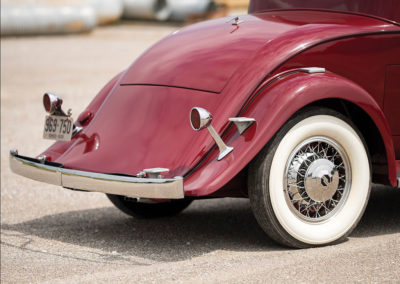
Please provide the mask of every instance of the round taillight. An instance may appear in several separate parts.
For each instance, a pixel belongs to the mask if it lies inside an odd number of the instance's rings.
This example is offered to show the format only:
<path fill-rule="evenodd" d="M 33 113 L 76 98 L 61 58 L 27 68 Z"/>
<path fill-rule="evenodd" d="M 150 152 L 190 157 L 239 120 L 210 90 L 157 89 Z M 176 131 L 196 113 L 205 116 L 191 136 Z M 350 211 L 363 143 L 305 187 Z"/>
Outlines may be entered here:
<path fill-rule="evenodd" d="M 206 110 L 202 108 L 198 107 L 195 107 L 191 109 L 190 114 L 190 122 L 193 129 L 197 131 L 207 127 L 211 124 L 212 119 L 212 115 Z"/>
<path fill-rule="evenodd" d="M 46 93 L 43 97 L 43 104 L 46 111 L 46 112 L 50 112 L 51 104 L 49 96 Z"/>
<path fill-rule="evenodd" d="M 54 114 L 57 110 L 61 110 L 62 100 L 61 98 L 54 94 L 50 93 L 45 93 L 43 97 L 43 104 L 46 111 L 47 112 L 50 114 Z"/>
<path fill-rule="evenodd" d="M 193 128 L 197 130 L 200 128 L 200 116 L 199 112 L 195 109 L 192 109 L 190 117 L 190 120 Z"/>

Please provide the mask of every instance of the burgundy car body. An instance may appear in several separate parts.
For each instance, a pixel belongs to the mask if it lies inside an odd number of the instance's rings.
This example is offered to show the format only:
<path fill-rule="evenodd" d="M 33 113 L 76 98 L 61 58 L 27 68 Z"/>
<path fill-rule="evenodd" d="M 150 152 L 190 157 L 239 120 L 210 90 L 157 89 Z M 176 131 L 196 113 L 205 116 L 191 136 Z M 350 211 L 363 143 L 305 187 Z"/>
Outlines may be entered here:
<path fill-rule="evenodd" d="M 398 8 L 382 11 L 377 15 L 365 15 L 357 12 L 371 13 L 372 9 L 354 6 L 348 11 L 325 10 L 336 6 L 298 8 L 295 4 L 284 5 L 285 1 L 268 1 L 269 5 L 263 5 L 261 1 L 252 1 L 249 15 L 240 16 L 241 24 L 232 26 L 231 18 L 217 19 L 182 28 L 154 45 L 127 69 L 109 82 L 77 120 L 77 125 L 83 127 L 82 131 L 69 142 L 57 142 L 41 154 L 50 161 L 62 164 L 65 168 L 93 172 L 135 175 L 145 168 L 163 167 L 171 169 L 165 177 L 184 176 L 184 196 L 245 196 L 245 168 L 291 116 L 308 105 L 331 102 L 343 103 L 359 109 L 373 124 L 383 141 L 381 165 L 379 172 L 382 182 L 397 186 L 396 174 L 400 172 L 400 64 L 400 29 Z M 217 161 L 218 151 L 208 131 L 194 132 L 189 123 L 189 112 L 195 105 L 207 109 L 213 116 L 213 126 L 227 145 L 234 147 L 234 151 L 221 160 Z M 241 136 L 228 118 L 240 116 L 253 118 L 257 121 Z M 304 72 L 303 67 L 324 67 L 327 72 L 311 74 Z"/>

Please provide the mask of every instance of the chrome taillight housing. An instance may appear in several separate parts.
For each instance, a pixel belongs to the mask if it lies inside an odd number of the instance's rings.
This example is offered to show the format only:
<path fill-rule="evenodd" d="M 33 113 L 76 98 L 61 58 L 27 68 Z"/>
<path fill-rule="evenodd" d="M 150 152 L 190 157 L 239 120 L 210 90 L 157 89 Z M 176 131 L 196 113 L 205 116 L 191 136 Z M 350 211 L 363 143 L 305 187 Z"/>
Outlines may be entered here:
<path fill-rule="evenodd" d="M 191 109 L 190 114 L 190 122 L 193 129 L 197 131 L 203 129 L 207 127 L 211 124 L 212 119 L 212 115 L 206 110 L 202 108 L 198 107 L 195 107 Z"/>
<path fill-rule="evenodd" d="M 54 94 L 50 93 L 45 93 L 43 97 L 43 104 L 46 112 L 47 112 L 50 114 L 54 114 L 59 111 L 61 111 L 61 107 L 63 100 L 58 96 Z"/>
<path fill-rule="evenodd" d="M 206 110 L 200 107 L 193 107 L 190 112 L 190 121 L 191 125 L 194 130 L 198 131 L 202 129 L 207 128 L 210 134 L 216 143 L 219 149 L 219 154 L 217 159 L 220 160 L 222 159 L 231 152 L 235 149 L 226 145 L 211 124 L 212 120 L 212 115 Z"/>

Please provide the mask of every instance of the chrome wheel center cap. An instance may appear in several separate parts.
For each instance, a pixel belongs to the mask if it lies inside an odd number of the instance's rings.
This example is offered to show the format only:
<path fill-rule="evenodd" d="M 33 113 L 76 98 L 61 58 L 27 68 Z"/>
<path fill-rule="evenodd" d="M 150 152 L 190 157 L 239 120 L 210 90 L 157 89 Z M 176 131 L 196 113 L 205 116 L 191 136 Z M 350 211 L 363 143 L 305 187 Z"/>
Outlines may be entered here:
<path fill-rule="evenodd" d="M 339 182 L 339 173 L 334 164 L 330 161 L 322 158 L 314 161 L 310 164 L 306 172 L 304 186 L 305 186 L 305 190 L 310 198 L 318 202 L 324 202 L 332 198 L 338 188 Z"/>

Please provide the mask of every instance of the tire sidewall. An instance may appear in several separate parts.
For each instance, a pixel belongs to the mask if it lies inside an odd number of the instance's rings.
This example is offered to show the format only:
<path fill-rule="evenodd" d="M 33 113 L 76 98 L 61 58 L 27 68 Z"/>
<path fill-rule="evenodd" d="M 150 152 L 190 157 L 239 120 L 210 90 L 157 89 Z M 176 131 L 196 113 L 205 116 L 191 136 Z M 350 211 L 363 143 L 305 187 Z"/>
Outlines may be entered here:
<path fill-rule="evenodd" d="M 320 107 L 309 107 L 298 112 L 280 129 L 259 154 L 255 158 L 249 166 L 248 184 L 250 201 L 253 212 L 258 222 L 265 232 L 274 240 L 284 245 L 298 248 L 302 248 L 325 245 L 339 242 L 346 238 L 356 226 L 361 218 L 368 202 L 371 185 L 371 166 L 366 144 L 361 134 L 348 118 L 338 112 L 331 109 Z M 284 189 L 284 178 L 288 159 L 295 148 L 306 139 L 316 136 L 325 136 L 335 141 L 347 154 L 352 174 L 352 179 L 348 196 L 341 208 L 326 220 L 319 222 L 310 222 L 300 218 L 289 206 Z"/>
<path fill-rule="evenodd" d="M 280 142 L 276 150 L 271 164 L 268 184 L 271 203 L 274 213 L 279 223 L 287 233 L 297 240 L 307 244 L 318 245 L 332 242 L 339 239 L 351 230 L 362 214 L 369 196 L 370 176 L 369 159 L 363 142 L 353 128 L 348 124 L 339 118 L 328 115 L 314 115 L 303 120 L 298 123 L 286 133 Z M 336 141 L 343 149 L 347 155 L 351 169 L 351 183 L 348 196 L 343 205 L 335 215 L 322 222 L 312 223 L 301 219 L 294 214 L 285 198 L 286 193 L 282 190 L 284 187 L 284 177 L 288 159 L 293 150 L 303 141 L 313 136 L 326 136 Z"/>

